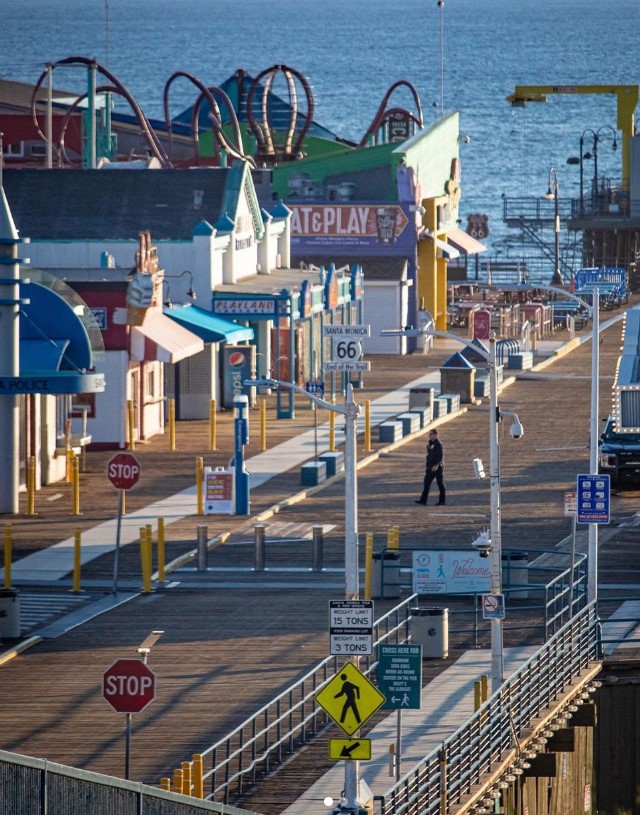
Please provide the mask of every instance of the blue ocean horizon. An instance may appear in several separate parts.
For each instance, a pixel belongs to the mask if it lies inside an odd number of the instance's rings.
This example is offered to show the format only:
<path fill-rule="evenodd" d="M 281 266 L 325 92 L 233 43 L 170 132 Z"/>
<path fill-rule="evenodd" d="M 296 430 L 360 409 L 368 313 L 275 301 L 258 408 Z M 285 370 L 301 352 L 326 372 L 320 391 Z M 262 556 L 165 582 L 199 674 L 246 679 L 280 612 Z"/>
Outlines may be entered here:
<path fill-rule="evenodd" d="M 358 141 L 371 121 L 388 87 L 399 78 L 411 81 L 420 93 L 427 125 L 441 116 L 440 99 L 444 98 L 444 112 L 460 112 L 462 187 L 460 214 L 463 228 L 470 213 L 489 214 L 490 248 L 498 248 L 509 230 L 502 223 L 502 197 L 545 196 L 550 166 L 557 169 L 560 198 L 578 197 L 579 170 L 566 159 L 577 155 L 582 132 L 616 125 L 615 95 L 553 94 L 547 102 L 514 109 L 505 100 L 517 84 L 573 85 L 632 84 L 637 83 L 637 44 L 640 39 L 640 4 L 635 0 L 545 0 L 447 0 L 441 9 L 435 0 L 400 0 L 392 5 L 382 0 L 297 0 L 294 6 L 279 0 L 25 0 L 2 9 L 6 44 L 0 53 L 0 77 L 34 83 L 46 64 L 75 55 L 94 57 L 114 73 L 151 118 L 161 118 L 164 82 L 177 70 L 189 71 L 211 86 L 220 84 L 239 67 L 254 75 L 273 64 L 288 64 L 308 77 L 314 92 L 316 121 L 345 138 Z M 620 156 L 605 133 L 598 147 L 599 175 L 620 179 Z M 85 90 L 86 74 L 77 68 L 58 68 L 54 73 L 55 86 L 79 93 Z M 197 92 L 190 83 L 177 81 L 171 89 L 171 116 L 194 103 Z M 408 93 L 402 90 L 391 101 L 414 109 Z M 593 165 L 585 163 L 587 178 Z"/>

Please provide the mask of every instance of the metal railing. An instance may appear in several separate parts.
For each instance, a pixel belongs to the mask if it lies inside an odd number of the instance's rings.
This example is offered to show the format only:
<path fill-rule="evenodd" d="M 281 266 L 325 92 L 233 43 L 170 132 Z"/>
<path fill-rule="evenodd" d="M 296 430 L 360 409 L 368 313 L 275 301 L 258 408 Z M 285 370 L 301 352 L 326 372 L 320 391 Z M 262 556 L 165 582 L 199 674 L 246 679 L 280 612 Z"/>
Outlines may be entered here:
<path fill-rule="evenodd" d="M 206 799 L 227 803 L 234 800 L 280 764 L 289 756 L 328 726 L 330 721 L 327 715 L 315 702 L 315 696 L 325 682 L 337 672 L 342 657 L 333 656 L 324 660 L 220 741 L 202 752 L 205 767 L 204 778 Z M 384 642 L 401 643 L 408 641 L 410 608 L 417 598 L 414 594 L 375 622 L 373 635 L 374 647 Z M 361 657 L 360 669 L 367 675 L 376 664 L 373 656 Z"/>
<path fill-rule="evenodd" d="M 383 795 L 375 797 L 381 815 L 446 815 L 462 802 L 464 796 L 469 796 L 485 774 L 495 771 L 518 755 L 521 741 L 534 720 L 553 708 L 581 673 L 599 662 L 598 620 L 595 602 L 587 606 L 559 631 L 494 693 L 478 711 L 437 749 L 427 756 Z"/>
<path fill-rule="evenodd" d="M 186 797 L 139 783 L 120 779 L 39 759 L 0 750 L 0 815 L 68 815 L 75 812 L 84 815 L 104 815 L 108 813 L 123 815 L 195 815 L 204 812 L 215 812 L 221 815 L 249 815 L 244 810 Z"/>
<path fill-rule="evenodd" d="M 327 658 L 231 732 L 202 753 L 205 764 L 204 781 L 206 799 L 227 803 L 238 798 L 331 724 L 329 717 L 315 702 L 315 694 L 339 670 L 341 657 L 332 656 Z M 570 568 L 556 575 L 548 583 L 515 585 L 505 589 L 505 593 L 537 592 L 541 599 L 535 604 L 519 603 L 517 622 L 504 624 L 507 631 L 539 629 L 542 640 L 557 631 L 570 617 L 570 606 L 575 612 L 586 603 L 586 555 L 575 559 L 572 583 Z M 387 642 L 404 643 L 409 640 L 409 624 L 411 608 L 419 605 L 419 595 L 412 594 L 374 624 L 374 656 L 378 644 Z M 465 619 L 465 624 L 455 626 L 456 634 L 468 634 L 476 647 L 480 630 L 478 615 L 478 597 L 472 598 L 476 610 L 450 610 L 450 622 L 457 616 Z M 361 657 L 361 670 L 368 675 L 377 665 L 376 656 Z M 528 619 L 533 609 L 542 617 L 539 623 L 533 623 Z M 551 572 L 553 567 L 544 567 L 541 572 Z M 471 615 L 474 622 L 470 625 L 466 623 Z M 562 558 L 562 553 L 554 553 L 555 558 Z M 381 573 L 381 588 L 386 585 Z"/>

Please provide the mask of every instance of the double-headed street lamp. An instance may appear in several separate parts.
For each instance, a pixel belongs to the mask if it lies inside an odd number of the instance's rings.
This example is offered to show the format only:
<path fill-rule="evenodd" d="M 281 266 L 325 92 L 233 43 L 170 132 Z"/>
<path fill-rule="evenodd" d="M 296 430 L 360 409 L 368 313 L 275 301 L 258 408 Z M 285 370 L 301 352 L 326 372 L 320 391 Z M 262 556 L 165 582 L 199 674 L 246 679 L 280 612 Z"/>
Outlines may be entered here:
<path fill-rule="evenodd" d="M 559 196 L 559 188 L 556 169 L 552 166 L 549 171 L 549 181 L 546 199 L 554 202 L 554 231 L 555 235 L 554 254 L 555 266 L 553 275 L 551 281 L 551 285 L 561 286 L 564 282 L 560 268 L 560 248 L 559 244 L 560 238 Z"/>
<path fill-rule="evenodd" d="M 573 164 L 579 163 L 580 205 L 580 215 L 584 215 L 584 184 L 583 161 L 593 158 L 594 162 L 594 178 L 592 184 L 592 201 L 594 193 L 597 197 L 598 189 L 598 143 L 604 130 L 610 132 L 612 136 L 612 149 L 616 152 L 618 145 L 616 132 L 612 126 L 608 125 L 604 125 L 596 131 L 591 128 L 586 128 L 581 135 L 579 145 L 579 157 L 570 157 L 566 163 Z M 592 148 L 592 152 L 584 152 L 584 142 L 586 134 L 591 134 L 593 138 Z M 588 211 L 593 212 L 593 203 Z"/>
<path fill-rule="evenodd" d="M 490 535 L 491 549 L 490 582 L 492 594 L 502 594 L 502 550 L 501 525 L 500 451 L 498 427 L 503 415 L 512 417 L 511 435 L 515 438 L 520 438 L 524 432 L 516 412 L 510 411 L 501 411 L 498 402 L 498 388 L 495 334 L 490 337 L 488 353 L 480 346 L 457 335 L 447 332 L 421 328 L 419 329 L 385 330 L 380 333 L 384 336 L 417 336 L 422 334 L 454 340 L 466 346 L 484 358 L 489 368 L 489 404 L 490 486 Z M 499 689 L 503 680 L 503 630 L 501 618 L 491 618 L 491 689 L 493 694 Z"/>
<path fill-rule="evenodd" d="M 360 409 L 354 400 L 352 384 L 347 384 L 345 401 L 343 405 L 335 405 L 308 392 L 303 388 L 291 382 L 269 378 L 245 380 L 244 385 L 250 387 L 285 388 L 304 395 L 317 405 L 345 417 L 345 557 L 345 600 L 357 600 L 359 596 L 358 516 L 357 461 L 356 455 L 357 421 Z M 345 761 L 344 803 L 340 808 L 357 812 L 364 809 L 358 800 L 359 784 L 359 763 L 355 761 Z M 357 657 L 352 660 L 357 664 Z"/>
<path fill-rule="evenodd" d="M 590 304 L 576 294 L 551 286 L 536 285 L 530 287 L 531 290 L 540 289 L 554 293 L 560 294 L 576 302 L 587 311 L 592 321 L 592 353 L 591 376 L 590 422 L 589 448 L 590 452 L 590 475 L 598 475 L 599 405 L 599 342 L 600 320 L 599 289 L 595 288 L 592 292 L 592 303 Z M 589 529 L 587 592 L 588 602 L 596 601 L 598 594 L 598 524 L 590 523 Z"/>

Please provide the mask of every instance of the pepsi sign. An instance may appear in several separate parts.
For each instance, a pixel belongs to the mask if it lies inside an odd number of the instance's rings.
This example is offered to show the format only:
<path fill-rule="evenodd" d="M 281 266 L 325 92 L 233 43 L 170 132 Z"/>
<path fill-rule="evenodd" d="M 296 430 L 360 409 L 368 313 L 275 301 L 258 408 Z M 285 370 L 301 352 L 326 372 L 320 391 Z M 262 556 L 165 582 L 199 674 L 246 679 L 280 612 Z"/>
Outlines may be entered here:
<path fill-rule="evenodd" d="M 223 407 L 232 408 L 236 397 L 242 394 L 248 395 L 249 391 L 243 384 L 246 379 L 252 379 L 255 368 L 255 346 L 234 346 L 226 345 L 223 349 Z"/>

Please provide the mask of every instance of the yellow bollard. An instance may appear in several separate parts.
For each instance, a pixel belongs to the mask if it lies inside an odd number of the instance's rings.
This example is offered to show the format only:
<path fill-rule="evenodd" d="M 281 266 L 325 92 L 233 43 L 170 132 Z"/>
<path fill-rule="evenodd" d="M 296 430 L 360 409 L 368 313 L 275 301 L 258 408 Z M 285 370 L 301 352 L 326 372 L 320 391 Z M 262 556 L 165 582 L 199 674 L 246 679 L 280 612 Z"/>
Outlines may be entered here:
<path fill-rule="evenodd" d="M 474 682 L 474 712 L 480 708 L 482 704 L 482 699 L 481 682 L 478 680 Z"/>
<path fill-rule="evenodd" d="M 160 788 L 167 791 L 171 791 L 171 779 L 166 777 L 164 777 L 160 779 Z"/>
<path fill-rule="evenodd" d="M 149 551 L 149 544 L 146 527 L 141 527 L 139 531 L 140 535 L 140 545 L 141 567 L 143 586 L 142 592 L 146 594 L 151 592 L 151 575 Z"/>
<path fill-rule="evenodd" d="M 182 791 L 184 795 L 191 796 L 192 792 L 191 775 L 191 762 L 185 761 L 181 763 L 183 778 L 183 791 Z"/>
<path fill-rule="evenodd" d="M 217 448 L 217 415 L 216 400 L 212 399 L 210 403 L 210 440 L 209 447 L 210 451 L 215 451 Z"/>
<path fill-rule="evenodd" d="M 170 451 L 176 451 L 176 439 L 175 416 L 175 399 L 169 399 L 168 402 L 169 435 L 169 447 Z"/>
<path fill-rule="evenodd" d="M 365 415 L 364 438 L 364 452 L 371 452 L 371 401 L 366 399 L 365 406 Z"/>
<path fill-rule="evenodd" d="M 394 527 L 390 527 L 387 531 L 386 548 L 389 549 L 394 549 Z"/>
<path fill-rule="evenodd" d="M 4 541 L 4 588 L 9 590 L 12 586 L 12 529 L 11 524 L 5 524 Z"/>
<path fill-rule="evenodd" d="M 126 417 L 127 415 L 127 428 L 128 450 L 135 450 L 135 437 L 134 433 L 135 429 L 134 406 L 133 400 L 127 400 L 126 406 L 127 410 Z"/>
<path fill-rule="evenodd" d="M 396 550 L 399 549 L 400 543 L 400 530 L 398 526 L 390 528 L 389 532 L 388 543 L 388 548 Z"/>
<path fill-rule="evenodd" d="M 68 448 L 66 452 L 65 484 L 73 484 L 73 461 L 74 453 L 72 449 Z"/>
<path fill-rule="evenodd" d="M 81 589 L 81 528 L 76 528 L 74 535 L 74 557 L 73 580 L 73 593 L 80 593 Z"/>
<path fill-rule="evenodd" d="M 204 762 L 202 754 L 193 754 L 192 771 L 192 783 L 193 789 L 192 791 L 193 797 L 200 799 L 204 799 Z"/>
<path fill-rule="evenodd" d="M 183 774 L 182 769 L 175 769 L 173 773 L 172 791 L 178 793 L 182 794 L 183 790 Z"/>
<path fill-rule="evenodd" d="M 335 413 L 332 411 L 330 411 L 329 416 L 329 452 L 335 452 Z"/>
<path fill-rule="evenodd" d="M 203 457 L 198 456 L 196 459 L 196 483 L 197 505 L 197 515 L 204 515 L 204 464 Z"/>
<path fill-rule="evenodd" d="M 267 417 L 266 400 L 263 396 L 260 400 L 260 451 L 264 453 L 267 449 L 267 426 L 266 428 Z"/>
<path fill-rule="evenodd" d="M 28 458 L 27 467 L 27 515 L 35 515 L 35 497 L 36 475 L 36 458 L 32 456 Z"/>
<path fill-rule="evenodd" d="M 73 480 L 72 489 L 73 501 L 72 514 L 76 516 L 81 515 L 80 506 L 80 470 L 79 466 L 80 464 L 78 456 L 74 456 L 73 463 Z"/>
<path fill-rule="evenodd" d="M 158 581 L 160 582 L 165 582 L 166 578 L 165 573 L 165 535 L 164 518 L 158 518 L 157 545 Z"/>
<path fill-rule="evenodd" d="M 484 674 L 486 675 L 481 675 L 480 681 L 481 685 L 481 698 L 483 703 L 487 701 L 489 694 L 489 688 L 488 675 Z"/>
<path fill-rule="evenodd" d="M 372 577 L 373 555 L 373 550 L 374 538 L 373 533 L 366 533 L 365 556 L 365 599 L 370 600 L 372 595 Z"/>

